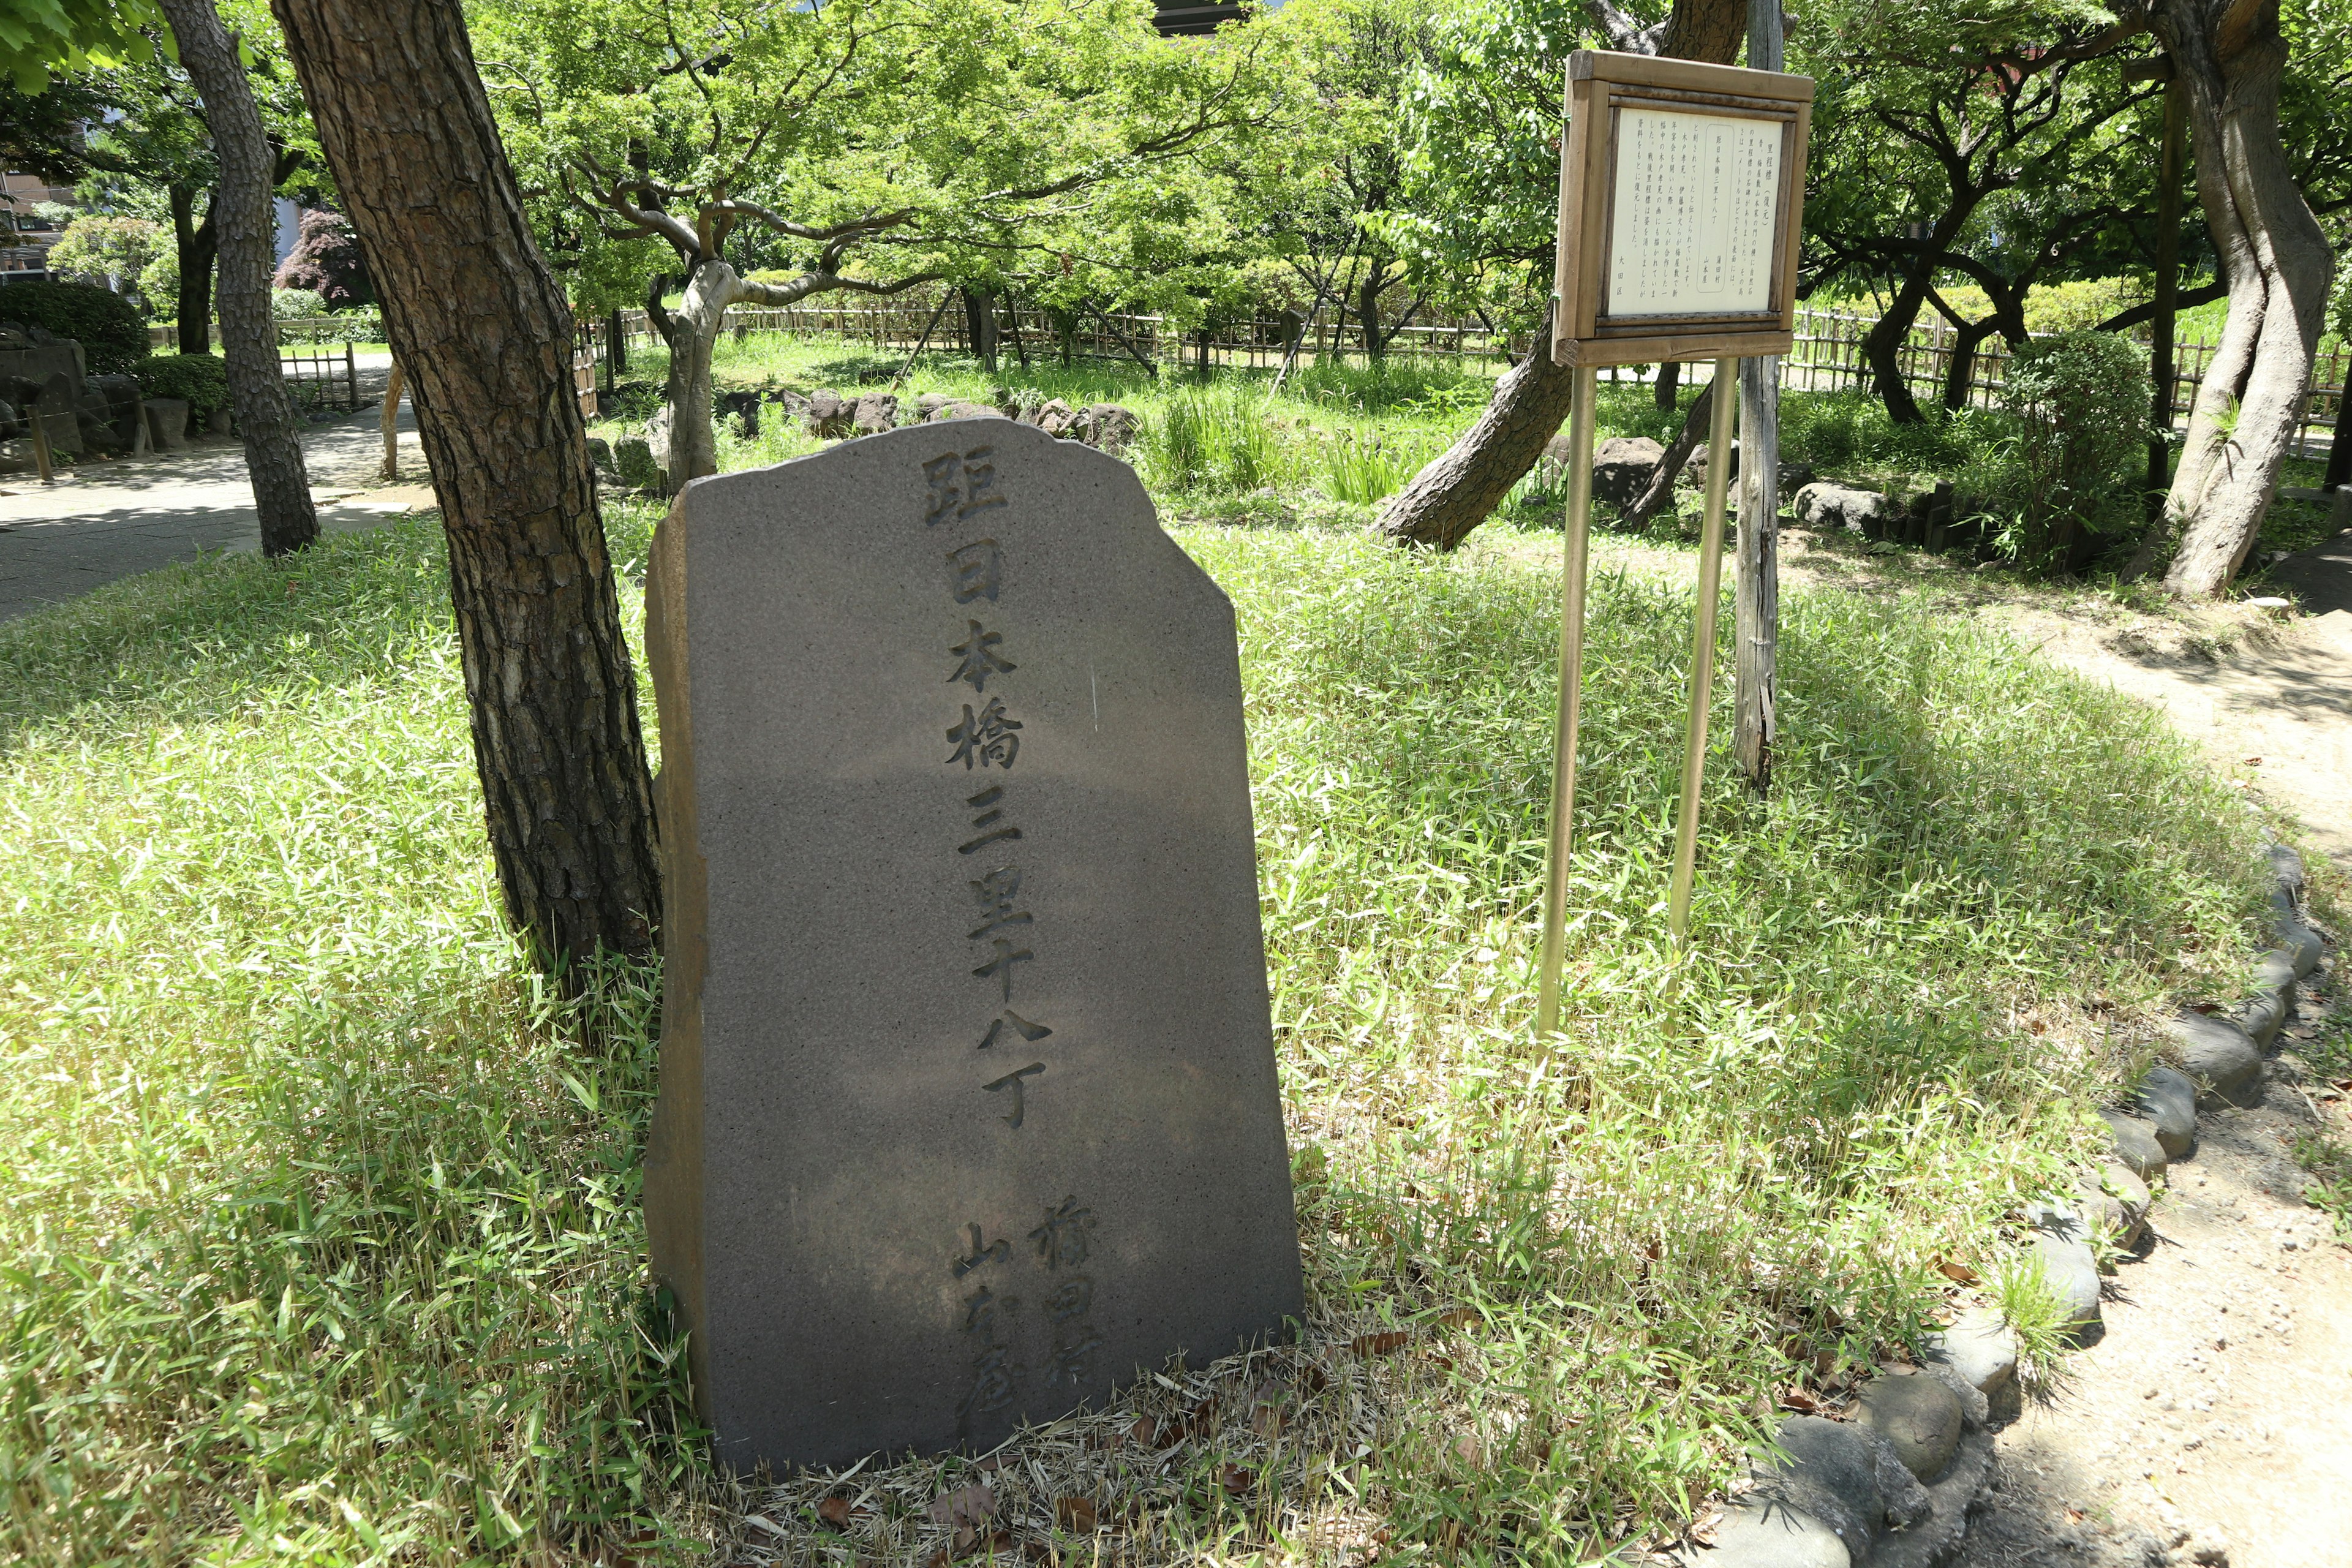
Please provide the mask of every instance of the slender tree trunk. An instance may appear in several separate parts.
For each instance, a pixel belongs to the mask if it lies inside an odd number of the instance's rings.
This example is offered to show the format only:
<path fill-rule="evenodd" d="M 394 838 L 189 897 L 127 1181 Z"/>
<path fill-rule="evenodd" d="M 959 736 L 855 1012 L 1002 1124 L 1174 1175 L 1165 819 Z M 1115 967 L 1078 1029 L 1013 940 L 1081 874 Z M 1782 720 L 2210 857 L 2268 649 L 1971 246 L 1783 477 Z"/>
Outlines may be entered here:
<path fill-rule="evenodd" d="M 1958 413 L 1969 405 L 1976 362 L 1981 342 L 1999 329 L 1997 318 L 1989 318 L 1956 330 L 1942 401 L 1947 412 Z"/>
<path fill-rule="evenodd" d="M 967 288 L 964 291 L 970 344 L 982 369 L 992 375 L 998 371 L 998 332 L 994 309 L 994 296 Z"/>
<path fill-rule="evenodd" d="M 1681 366 L 1680 362 L 1669 361 L 1659 364 L 1654 384 L 1654 398 L 1655 405 L 1661 412 L 1672 412 L 1677 405 Z"/>
<path fill-rule="evenodd" d="M 245 71 L 211 0 L 163 0 L 163 8 L 178 43 L 181 61 L 204 100 L 221 175 L 209 216 L 218 235 L 219 304 L 226 381 L 247 460 L 264 553 L 287 555 L 312 542 L 319 533 L 293 408 L 284 388 L 271 305 L 274 231 L 271 179 L 275 163 Z"/>
<path fill-rule="evenodd" d="M 1739 368 L 1739 509 L 1735 584 L 1735 763 L 1756 793 L 1769 791 L 1777 734 L 1778 547 L 1780 441 L 1780 357 L 1759 356 L 1742 360 Z M 1781 0 L 1750 0 L 1748 8 L 1748 62 L 1749 68 L 1778 72 L 1783 66 Z M 1710 454 L 1711 460 L 1727 460 L 1728 454 Z"/>
<path fill-rule="evenodd" d="M 2166 526 L 2180 530 L 2180 543 L 2165 584 L 2181 597 L 2210 597 L 2224 589 L 2252 549 L 2292 440 L 2314 361 L 2332 272 L 2332 258 L 2324 233 L 2295 183 L 2278 128 L 2278 92 L 2286 55 L 2276 0 L 2154 0 L 2149 22 L 2170 53 L 2189 97 L 2199 194 L 2231 291 L 2223 334 L 2190 414 L 2186 441 L 2165 506 Z"/>
<path fill-rule="evenodd" d="M 213 307 L 213 285 L 217 234 L 210 202 L 203 223 L 194 220 L 194 187 L 174 184 L 168 192 L 173 221 L 175 247 L 180 277 L 180 292 L 175 311 L 180 352 L 187 354 L 210 352 L 209 327 Z"/>
<path fill-rule="evenodd" d="M 1488 406 L 1453 447 L 1423 468 L 1384 508 L 1373 530 L 1390 542 L 1453 548 L 1491 513 L 1539 459 L 1545 447 L 1565 420 L 1571 402 L 1573 373 L 1552 363 L 1548 312 L 1530 355 L 1500 379 Z M 1746 16 L 1745 0 L 1675 0 L 1665 26 L 1661 54 L 1725 65 L 1737 58 Z"/>
<path fill-rule="evenodd" d="M 1621 521 L 1627 527 L 1639 528 L 1669 505 L 1676 480 L 1708 433 L 1712 416 L 1712 403 L 1716 389 L 1712 381 L 1700 388 L 1675 437 L 1669 442 L 1641 494 L 1623 510 Z"/>
<path fill-rule="evenodd" d="M 671 313 L 670 353 L 664 396 L 669 412 L 669 444 L 662 458 L 673 494 L 691 479 L 717 473 L 711 361 L 725 310 L 746 295 L 743 281 L 729 263 L 712 258 L 697 267 L 677 310 Z"/>
<path fill-rule="evenodd" d="M 2152 391 L 2147 472 L 2148 521 L 2162 518 L 2162 498 L 2168 488 L 2170 462 L 2169 443 L 2177 375 L 2175 332 L 2178 308 L 2179 246 L 2187 132 L 2187 97 L 2177 69 L 2166 85 L 2164 124 L 2159 159 L 2159 188 L 2157 218 L 2154 314 L 2151 325 L 2150 371 Z"/>
<path fill-rule="evenodd" d="M 387 332 L 406 376 L 447 535 L 456 616 L 491 845 L 509 914 L 543 964 L 606 949 L 646 952 L 661 911 L 660 864 L 633 676 L 572 374 L 572 326 L 563 296 L 537 248 L 476 69 L 459 0 L 272 0 L 384 312 Z"/>
<path fill-rule="evenodd" d="M 1385 262 L 1371 268 L 1359 285 L 1357 312 L 1361 324 L 1369 365 L 1376 367 L 1384 362 L 1386 343 L 1381 330 L 1379 298 L 1385 280 Z"/>

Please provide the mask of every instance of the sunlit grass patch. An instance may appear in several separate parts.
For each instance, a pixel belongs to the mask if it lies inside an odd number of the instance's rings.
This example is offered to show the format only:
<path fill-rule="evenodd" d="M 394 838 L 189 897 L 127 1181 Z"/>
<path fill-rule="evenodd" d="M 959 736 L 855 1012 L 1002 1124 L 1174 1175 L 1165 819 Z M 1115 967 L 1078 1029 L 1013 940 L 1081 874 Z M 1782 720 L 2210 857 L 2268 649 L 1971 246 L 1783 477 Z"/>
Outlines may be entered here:
<path fill-rule="evenodd" d="M 1685 1520 L 1800 1381 L 1815 1386 L 1916 1335 L 1951 1293 L 1938 1258 L 1990 1259 L 2001 1226 L 2090 1142 L 2080 1107 L 2141 1052 L 2166 993 L 2236 977 L 2256 890 L 2236 812 L 2157 721 L 1966 621 L 1899 602 L 1791 594 L 1782 639 L 1782 756 L 1774 795 L 1759 803 L 1715 767 L 1691 955 L 1677 968 L 1662 939 L 1690 591 L 1675 581 L 1602 572 L 1595 584 L 1565 1035 L 1531 1039 L 1531 957 L 1549 781 L 1557 581 L 1506 550 L 1408 555 L 1333 531 L 1179 530 L 1234 600 L 1243 643 L 1264 918 L 1311 1297 L 1303 1344 L 1147 1381 L 1115 1409 L 1020 1438 L 989 1480 L 1022 1542 L 1146 1563 L 1250 1556 L 1332 1563 L 1374 1549 L 1567 1563 Z M 615 967 L 583 1009 L 558 1005 L 521 966 L 497 918 L 436 526 L 427 519 L 327 542 L 288 563 L 237 557 L 141 578 L 0 629 L 0 1048 L 1 1554 L 32 1563 L 581 1561 L 593 1550 L 922 1562 L 950 1539 L 924 1504 L 977 1473 L 951 1458 L 740 1489 L 710 1475 L 687 1412 L 677 1342 L 645 1270 L 637 1164 L 652 1084 L 655 976 Z M 654 504 L 609 518 L 630 616 Z M 839 1493 L 845 1536 L 817 1511 Z"/>

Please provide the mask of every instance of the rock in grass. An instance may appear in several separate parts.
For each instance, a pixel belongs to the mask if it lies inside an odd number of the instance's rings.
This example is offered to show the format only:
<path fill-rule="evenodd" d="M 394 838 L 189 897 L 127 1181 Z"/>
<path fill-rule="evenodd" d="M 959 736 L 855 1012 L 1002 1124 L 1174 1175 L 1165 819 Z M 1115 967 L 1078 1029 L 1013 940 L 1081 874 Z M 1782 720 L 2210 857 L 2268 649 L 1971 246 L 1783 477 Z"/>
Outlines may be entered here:
<path fill-rule="evenodd" d="M 2028 1205 L 2028 1220 L 2033 1230 L 2030 1246 L 2040 1265 L 2046 1283 L 2059 1305 L 2063 1323 L 2079 1329 L 2099 1321 L 2101 1289 L 2095 1257 L 2089 1244 L 2088 1227 L 2075 1212 L 2051 1203 L 2038 1202 Z"/>
<path fill-rule="evenodd" d="M 2255 962 L 2255 984 L 2259 988 L 2288 992 L 2299 976 L 2294 955 L 2281 949 L 2274 949 L 2260 954 Z"/>
<path fill-rule="evenodd" d="M 1958 1443 L 1964 1426 L 1962 1402 L 1943 1382 L 1932 1375 L 1892 1373 L 1879 1376 L 1864 1388 L 1860 1397 L 1860 1423 L 1884 1438 L 1908 1470 L 1922 1482 L 1930 1480 L 1944 1469 Z"/>
<path fill-rule="evenodd" d="M 870 392 L 859 397 L 852 407 L 852 429 L 857 436 L 878 434 L 896 428 L 898 399 L 887 392 Z"/>
<path fill-rule="evenodd" d="M 1840 1537 L 1826 1525 L 1782 1503 L 1745 1497 L 1727 1505 L 1723 1521 L 1715 1531 L 1712 1551 L 1687 1552 L 1682 1560 L 1692 1568 L 1849 1568 L 1854 1558 Z"/>
<path fill-rule="evenodd" d="M 2318 933 L 2297 920 L 2282 918 L 2278 927 L 2277 939 L 2281 951 L 2290 958 L 2296 978 L 2306 977 L 2316 968 L 2324 953 L 2324 942 Z"/>
<path fill-rule="evenodd" d="M 2180 1067 L 2200 1087 L 2200 1096 L 2210 1094 L 2226 1102 L 2242 1104 L 2260 1100 L 2263 1063 L 2258 1047 L 2244 1029 L 2231 1021 L 2186 1011 L 2168 1022 L 2168 1028 L 2178 1044 Z"/>
<path fill-rule="evenodd" d="M 1000 409 L 990 405 L 966 400 L 958 399 L 942 405 L 927 416 L 927 422 L 944 422 L 974 417 L 1002 417 Z"/>
<path fill-rule="evenodd" d="M 1079 438 L 1087 445 L 1099 450 L 1116 453 L 1132 445 L 1139 433 L 1141 420 L 1133 411 L 1117 404 L 1097 403 L 1080 411 L 1077 427 Z"/>
<path fill-rule="evenodd" d="M 2267 847 L 2265 856 L 2275 882 L 2295 899 L 2300 899 L 2305 882 L 2305 868 L 2302 858 L 2297 851 L 2284 845 L 2274 844 Z"/>
<path fill-rule="evenodd" d="M 2018 1359 L 2016 1338 L 1998 1311 L 1990 1308 L 1973 1308 L 1963 1312 L 1950 1326 L 1927 1335 L 1923 1353 L 1931 1367 L 1945 1366 L 1981 1394 L 1990 1395 L 2009 1384 L 2014 1378 Z"/>
<path fill-rule="evenodd" d="M 664 472 L 655 458 L 650 443 L 645 437 L 630 437 L 622 438 L 614 444 L 613 458 L 619 481 L 634 489 L 654 490 L 666 489 Z"/>
<path fill-rule="evenodd" d="M 2272 1046 L 2289 1012 L 2289 994 L 2284 989 L 2258 989 L 2234 1020 L 2259 1049 L 2267 1049 Z"/>
<path fill-rule="evenodd" d="M 2193 1146 L 2196 1128 L 2196 1087 L 2188 1078 L 2174 1068 L 2158 1064 L 2147 1071 L 2136 1091 L 2135 1108 L 2153 1125 L 2156 1136 L 2168 1159 L 2184 1158 Z"/>
<path fill-rule="evenodd" d="M 1613 437 L 1600 444 L 1594 457 L 1592 480 L 1594 499 L 1621 509 L 1631 504 L 1646 487 L 1664 455 L 1664 447 L 1653 438 L 1636 437 Z M 1569 458 L 1565 433 L 1547 447 L 1547 457 L 1563 469 Z"/>
<path fill-rule="evenodd" d="M 1797 523 L 1808 529 L 1828 532 L 1853 531 L 1877 538 L 1886 520 L 1896 512 L 1893 501 L 1882 493 L 1849 488 L 1827 480 L 1811 483 L 1797 492 L 1792 504 Z"/>
<path fill-rule="evenodd" d="M 1802 1415 L 1785 1421 L 1777 1435 L 1787 1459 L 1756 1468 L 1759 1486 L 1749 1501 L 1790 1509 L 1826 1526 L 1857 1562 L 1867 1561 L 1873 1546 L 1887 1530 L 1914 1523 L 1928 1508 L 1927 1494 L 1885 1438 L 1864 1427 Z"/>
<path fill-rule="evenodd" d="M 2112 1110 L 2104 1110 L 2100 1113 L 2110 1128 L 2116 1158 L 2144 1181 L 2163 1174 L 2168 1162 L 2168 1152 L 2160 1140 L 2156 1125 L 2141 1118 Z"/>
<path fill-rule="evenodd" d="M 2097 1173 L 2086 1175 L 2080 1185 L 2087 1215 L 2095 1226 L 2103 1226 L 2116 1246 L 2127 1247 L 2137 1244 L 2143 1233 L 2151 1194 L 2146 1184 L 2118 1161 L 2105 1161 Z"/>
<path fill-rule="evenodd" d="M 1064 400 L 1056 398 L 1041 405 L 1031 421 L 1046 433 L 1058 438 L 1075 437 L 1079 416 L 1076 410 Z"/>

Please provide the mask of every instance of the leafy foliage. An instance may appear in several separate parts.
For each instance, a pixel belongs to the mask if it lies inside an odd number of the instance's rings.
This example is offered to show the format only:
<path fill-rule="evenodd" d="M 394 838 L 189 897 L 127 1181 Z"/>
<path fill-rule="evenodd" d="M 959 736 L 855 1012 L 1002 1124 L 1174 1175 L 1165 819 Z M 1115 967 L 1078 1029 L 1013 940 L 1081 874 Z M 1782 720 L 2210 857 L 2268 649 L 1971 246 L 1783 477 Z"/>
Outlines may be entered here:
<path fill-rule="evenodd" d="M 373 296 L 358 241 L 347 216 L 321 208 L 304 208 L 299 215 L 298 241 L 278 268 L 272 281 L 278 291 L 303 290 L 319 296 L 327 310 L 347 310 L 373 303 Z"/>
<path fill-rule="evenodd" d="M 191 426 L 200 425 L 217 410 L 228 405 L 229 399 L 224 361 L 209 353 L 182 353 L 153 356 L 141 363 L 136 374 L 145 397 L 181 399 L 189 404 Z"/>
<path fill-rule="evenodd" d="M 2019 551 L 2029 561 L 2044 560 L 2065 535 L 2067 526 L 2093 534 L 2116 531 L 2137 521 L 2140 498 L 2129 477 L 2145 461 L 2147 420 L 2152 396 L 2144 351 L 2108 332 L 2077 331 L 2033 340 L 2011 360 L 2002 390 L 2004 405 L 2019 424 L 2020 494 L 2024 530 Z"/>
<path fill-rule="evenodd" d="M 135 372 L 150 352 L 147 327 L 141 314 L 127 300 L 107 289 L 85 284 L 42 282 L 11 284 L 0 297 L 0 310 L 5 318 L 28 325 L 39 325 L 59 337 L 72 338 L 81 343 L 86 369 L 91 374 Z"/>

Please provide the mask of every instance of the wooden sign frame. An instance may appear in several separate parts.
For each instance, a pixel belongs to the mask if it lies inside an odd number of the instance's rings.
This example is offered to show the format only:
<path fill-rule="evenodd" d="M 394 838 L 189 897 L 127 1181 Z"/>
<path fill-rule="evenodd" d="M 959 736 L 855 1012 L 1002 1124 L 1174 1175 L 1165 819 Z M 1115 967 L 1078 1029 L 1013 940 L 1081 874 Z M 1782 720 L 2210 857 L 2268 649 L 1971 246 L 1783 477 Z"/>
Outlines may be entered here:
<path fill-rule="evenodd" d="M 1577 51 L 1569 60 L 1566 94 L 1568 131 L 1561 168 L 1553 346 L 1556 364 L 1591 366 L 1787 353 L 1792 345 L 1795 295 L 1813 81 L 1806 77 L 1608 51 Z M 1621 116 L 1628 108 L 1780 123 L 1782 129 L 1767 309 L 1717 314 L 1609 315 L 1609 267 L 1617 213 L 1615 186 Z"/>

